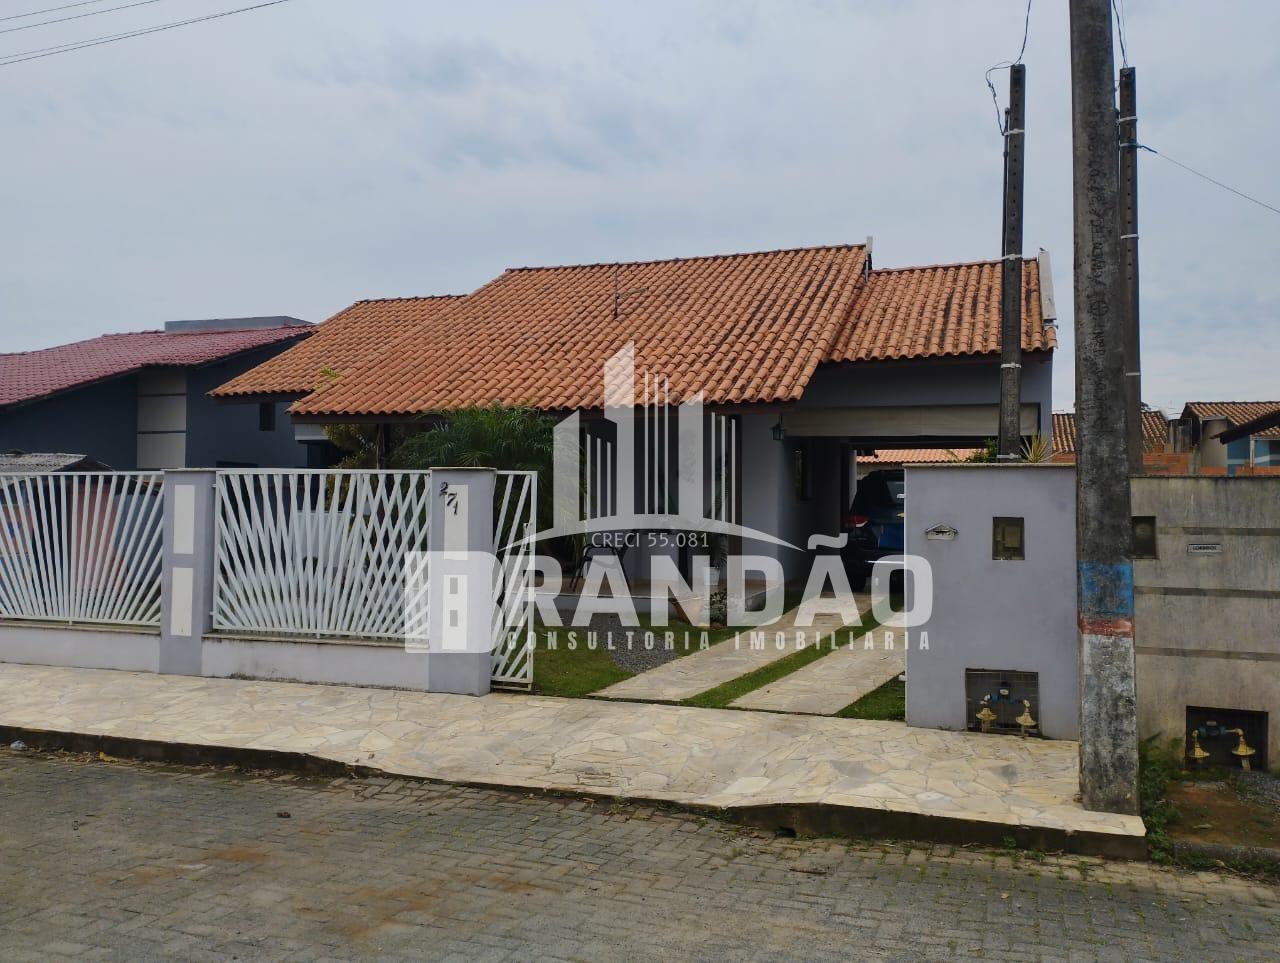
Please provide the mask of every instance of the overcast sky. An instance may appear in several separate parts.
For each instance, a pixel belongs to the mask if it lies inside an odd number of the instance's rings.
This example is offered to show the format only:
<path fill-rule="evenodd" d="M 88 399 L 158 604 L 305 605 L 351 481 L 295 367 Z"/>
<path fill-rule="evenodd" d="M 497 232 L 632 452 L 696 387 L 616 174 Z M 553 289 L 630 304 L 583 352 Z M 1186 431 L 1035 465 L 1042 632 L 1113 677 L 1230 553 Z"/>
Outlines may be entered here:
<path fill-rule="evenodd" d="M 862 240 L 873 234 L 877 267 L 989 258 L 999 255 L 1001 140 L 983 75 L 988 65 L 1015 57 L 1022 35 L 1024 0 L 884 2 L 433 2 L 405 0 L 291 0 L 278 6 L 168 32 L 0 68 L 4 176 L 0 178 L 0 351 L 26 350 L 109 332 L 154 328 L 173 318 L 288 314 L 319 322 L 358 298 L 468 292 L 509 266 L 694 255 Z M 1280 218 L 1143 154 L 1141 211 L 1145 397 L 1170 409 L 1191 398 L 1277 398 L 1280 388 Z M 1127 0 L 1127 46 L 1139 77 L 1141 141 L 1279 206 L 1280 4 Z M 1055 408 L 1071 406 L 1071 173 L 1066 3 L 1038 0 L 1033 9 L 1028 47 L 1027 254 L 1046 247 L 1053 254 L 1063 345 L 1055 365 Z M 144 7 L 0 35 L 0 53 L 18 52 L 246 5 L 238 0 L 159 0 Z M 68 0 L 0 0 L 0 16 L 53 6 Z M 0 23 L 0 30 L 127 1 Z M 1003 100 L 1008 73 L 994 75 Z"/>

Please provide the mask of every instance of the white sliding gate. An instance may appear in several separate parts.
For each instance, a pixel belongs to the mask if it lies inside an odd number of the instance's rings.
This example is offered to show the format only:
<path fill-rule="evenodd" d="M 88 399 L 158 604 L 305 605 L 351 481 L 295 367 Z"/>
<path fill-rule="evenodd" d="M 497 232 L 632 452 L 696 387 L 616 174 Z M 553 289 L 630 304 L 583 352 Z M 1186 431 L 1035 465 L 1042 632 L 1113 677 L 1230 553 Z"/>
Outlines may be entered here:
<path fill-rule="evenodd" d="M 70 473 L 0 474 L 0 618 L 158 627 L 160 619 L 163 542 L 163 473 L 114 472 Z"/>

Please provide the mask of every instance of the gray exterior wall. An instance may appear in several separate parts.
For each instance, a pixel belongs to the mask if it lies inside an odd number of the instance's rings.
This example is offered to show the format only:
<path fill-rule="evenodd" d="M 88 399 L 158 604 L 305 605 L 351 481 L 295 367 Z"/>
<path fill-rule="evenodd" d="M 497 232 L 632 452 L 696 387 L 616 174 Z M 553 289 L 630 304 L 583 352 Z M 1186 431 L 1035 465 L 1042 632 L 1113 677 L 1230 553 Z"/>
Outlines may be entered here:
<path fill-rule="evenodd" d="M 115 469 L 127 470 L 136 467 L 136 378 L 129 376 L 85 387 L 36 402 L 0 410 L 0 450 L 17 449 L 34 452 L 60 452 L 85 454 Z"/>
<path fill-rule="evenodd" d="M 0 410 L 0 450 L 15 449 L 38 452 L 67 452 L 87 455 L 119 471 L 138 468 L 138 376 L 131 375 L 69 391 L 45 400 Z M 286 402 L 276 404 L 275 430 L 260 432 L 257 403 L 225 404 L 210 399 L 207 392 L 289 347 L 293 341 L 263 347 L 208 366 L 187 369 L 185 467 L 214 467 L 221 462 L 267 467 L 307 467 L 307 447 L 295 440 Z"/>
<path fill-rule="evenodd" d="M 869 364 L 826 364 L 819 366 L 797 407 L 868 407 L 991 404 L 999 404 L 999 362 L 993 361 L 910 361 Z M 1024 404 L 1039 405 L 1040 433 L 1048 438 L 1052 429 L 1052 358 L 1036 360 L 1026 358 L 1023 367 L 1022 399 Z M 998 425 L 993 421 L 990 435 L 996 435 Z"/>
<path fill-rule="evenodd" d="M 1280 768 L 1280 533 L 1280 477 L 1153 477 L 1133 479 L 1133 514 L 1156 517 L 1158 558 L 1134 561 L 1139 726 L 1142 737 L 1185 738 L 1187 706 L 1268 712 L 1268 755 L 1271 768 Z M 1189 554 L 1188 544 L 1220 546 L 1219 553 Z"/>
<path fill-rule="evenodd" d="M 924 557 L 933 568 L 933 610 L 929 622 L 913 630 L 907 657 L 907 723 L 915 726 L 961 730 L 969 726 L 965 684 L 965 669 L 1029 671 L 1039 674 L 1040 704 L 1031 706 L 1045 736 L 1060 739 L 1078 739 L 1078 689 L 1075 569 L 1075 477 L 1073 465 L 978 465 L 906 468 L 906 552 Z M 992 559 L 992 518 L 1011 515 L 1025 519 L 1025 560 L 1009 561 Z M 943 523 L 959 532 L 952 541 L 926 539 L 925 530 Z M 920 631 L 929 633 L 929 650 L 916 648 Z"/>
<path fill-rule="evenodd" d="M 268 432 L 259 431 L 258 403 L 222 403 L 209 397 L 208 392 L 265 361 L 293 343 L 274 345 L 242 354 L 223 362 L 189 370 L 187 404 L 187 449 L 186 462 L 188 467 L 215 467 L 220 463 L 240 463 L 260 467 L 307 467 L 307 446 L 295 440 L 293 425 L 286 411 L 288 402 L 275 403 L 275 429 Z"/>
<path fill-rule="evenodd" d="M 741 415 L 743 453 L 742 466 L 742 525 L 775 535 L 799 547 L 800 551 L 753 540 L 744 545 L 744 552 L 778 558 L 788 580 L 806 578 L 809 568 L 808 538 L 814 534 L 838 535 L 841 517 L 840 446 L 837 440 L 824 438 L 775 440 L 771 432 L 778 419 L 776 412 Z M 810 498 L 799 497 L 795 484 L 793 460 L 796 447 L 802 444 L 810 445 Z"/>

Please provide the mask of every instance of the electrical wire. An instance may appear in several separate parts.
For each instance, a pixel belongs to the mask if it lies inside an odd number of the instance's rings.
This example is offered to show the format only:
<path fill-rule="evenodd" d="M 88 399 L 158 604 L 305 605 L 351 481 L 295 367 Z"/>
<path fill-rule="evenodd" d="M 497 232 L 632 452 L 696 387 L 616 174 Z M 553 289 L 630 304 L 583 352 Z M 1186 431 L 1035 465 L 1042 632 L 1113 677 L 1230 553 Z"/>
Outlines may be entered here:
<path fill-rule="evenodd" d="M 222 18 L 233 15 L 289 2 L 289 0 L 269 0 L 261 3 L 185 20 L 171 22 L 150 27 L 50 47 L 34 49 L 0 57 L 0 68 L 32 60 L 96 46 L 113 42 Z"/>
<path fill-rule="evenodd" d="M 1280 209 L 1243 192 L 1181 162 L 1153 148 L 1143 144 L 1133 144 L 1131 145 L 1162 158 L 1168 162 L 1239 197 L 1279 215 Z"/>
<path fill-rule="evenodd" d="M 13 32 L 80 19 L 159 2 L 161 0 L 136 0 L 136 2 L 100 10 L 77 14 L 70 16 L 42 21 L 30 24 L 0 29 L 0 34 Z"/>
<path fill-rule="evenodd" d="M 1027 4 L 1024 18 L 1024 32 L 1019 52 L 1015 60 L 1002 62 L 994 65 L 987 70 L 985 74 L 986 83 L 990 91 L 997 116 L 997 125 L 1001 135 L 1004 136 L 1006 132 L 1005 122 L 999 106 L 998 95 L 991 78 L 992 73 L 998 70 L 1010 68 L 1021 63 L 1027 46 L 1029 34 L 1029 21 L 1031 10 L 1032 0 L 1027 0 Z"/>
<path fill-rule="evenodd" d="M 105 2 L 105 0 L 79 0 L 79 2 L 71 3 L 21 14 L 17 14 L 0 17 L 0 21 L 4 21 L 23 18 L 92 4 L 97 3 Z"/>
<path fill-rule="evenodd" d="M 1126 68 L 1130 65 L 1127 58 L 1127 52 L 1125 34 L 1125 18 L 1123 10 L 1123 0 L 1112 0 L 1112 6 L 1116 16 L 1116 27 L 1120 50 L 1122 58 L 1122 66 Z"/>

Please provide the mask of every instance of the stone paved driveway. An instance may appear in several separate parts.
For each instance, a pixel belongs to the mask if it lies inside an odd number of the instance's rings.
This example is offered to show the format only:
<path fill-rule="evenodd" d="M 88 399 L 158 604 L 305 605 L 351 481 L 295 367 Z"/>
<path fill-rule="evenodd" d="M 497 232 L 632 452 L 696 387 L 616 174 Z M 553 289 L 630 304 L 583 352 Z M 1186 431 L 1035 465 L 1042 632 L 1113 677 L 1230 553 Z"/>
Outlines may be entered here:
<path fill-rule="evenodd" d="M 261 776 L 0 751 L 0 959 L 303 959 L 330 958 L 822 960 L 1274 960 L 1280 940 L 1280 891 L 1267 885 L 1211 874 L 1184 874 L 1140 864 L 869 843 L 763 837 L 727 825 L 646 809 L 387 780 L 315 781 L 292 775 Z"/>

